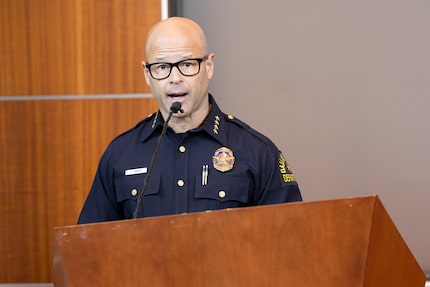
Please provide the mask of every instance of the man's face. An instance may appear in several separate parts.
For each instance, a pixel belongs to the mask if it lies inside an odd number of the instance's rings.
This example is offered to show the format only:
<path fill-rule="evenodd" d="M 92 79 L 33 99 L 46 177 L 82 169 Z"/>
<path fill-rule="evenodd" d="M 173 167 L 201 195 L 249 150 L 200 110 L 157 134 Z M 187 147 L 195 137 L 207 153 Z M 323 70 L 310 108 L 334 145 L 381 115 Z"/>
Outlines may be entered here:
<path fill-rule="evenodd" d="M 214 54 L 209 54 L 208 59 L 201 62 L 199 73 L 193 76 L 185 76 L 181 74 L 177 67 L 172 67 L 171 73 L 166 79 L 156 80 L 150 75 L 149 70 L 145 68 L 145 77 L 147 84 L 151 87 L 152 93 L 156 100 L 160 110 L 164 117 L 166 117 L 173 102 L 181 102 L 184 114 L 175 114 L 176 117 L 190 117 L 201 112 L 207 112 L 207 102 L 209 83 L 213 73 Z M 196 58 L 202 58 L 206 55 L 199 40 L 194 37 L 173 29 L 172 31 L 164 32 L 152 38 L 147 50 L 147 60 L 144 64 L 149 64 L 158 62 L 175 63 L 184 60 Z"/>

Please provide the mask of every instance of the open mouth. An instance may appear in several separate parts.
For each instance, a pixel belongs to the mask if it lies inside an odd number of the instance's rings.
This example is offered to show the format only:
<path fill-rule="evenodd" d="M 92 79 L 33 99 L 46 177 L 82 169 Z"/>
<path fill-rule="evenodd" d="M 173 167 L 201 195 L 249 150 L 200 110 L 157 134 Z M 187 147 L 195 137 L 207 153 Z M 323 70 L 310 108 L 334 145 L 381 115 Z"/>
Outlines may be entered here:
<path fill-rule="evenodd" d="M 174 100 L 179 100 L 183 98 L 189 94 L 185 93 L 170 93 L 172 94 L 168 94 L 168 97 L 172 98 Z"/>

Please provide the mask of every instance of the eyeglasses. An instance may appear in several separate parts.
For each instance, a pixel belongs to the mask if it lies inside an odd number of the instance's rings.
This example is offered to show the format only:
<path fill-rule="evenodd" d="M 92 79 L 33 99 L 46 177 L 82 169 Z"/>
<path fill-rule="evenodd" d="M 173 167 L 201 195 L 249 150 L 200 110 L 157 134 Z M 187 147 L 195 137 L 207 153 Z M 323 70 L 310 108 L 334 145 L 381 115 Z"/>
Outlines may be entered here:
<path fill-rule="evenodd" d="M 159 62 L 144 65 L 149 70 L 151 77 L 157 80 L 162 80 L 168 78 L 170 75 L 173 67 L 176 67 L 182 75 L 187 76 L 192 76 L 197 75 L 200 71 L 200 63 L 208 59 L 208 55 L 201 58 L 195 58 L 183 60 L 175 63 Z"/>

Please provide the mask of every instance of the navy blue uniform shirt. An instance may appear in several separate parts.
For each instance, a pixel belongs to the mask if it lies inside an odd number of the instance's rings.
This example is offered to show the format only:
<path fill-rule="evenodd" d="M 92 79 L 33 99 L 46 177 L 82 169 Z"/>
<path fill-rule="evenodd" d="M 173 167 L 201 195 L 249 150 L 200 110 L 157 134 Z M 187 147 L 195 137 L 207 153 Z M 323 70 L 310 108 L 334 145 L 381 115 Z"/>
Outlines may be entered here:
<path fill-rule="evenodd" d="M 169 127 L 164 138 L 142 202 L 138 217 L 146 217 L 240 207 L 290 202 L 303 200 L 296 181 L 282 154 L 270 140 L 234 117 L 224 114 L 219 108 L 211 95 L 208 96 L 211 106 L 210 113 L 199 127 L 179 136 Z M 163 126 L 164 121 L 159 112 L 150 116 L 131 129 L 115 138 L 108 146 L 101 158 L 92 186 L 80 215 L 78 223 L 88 223 L 132 218 L 157 142 Z"/>

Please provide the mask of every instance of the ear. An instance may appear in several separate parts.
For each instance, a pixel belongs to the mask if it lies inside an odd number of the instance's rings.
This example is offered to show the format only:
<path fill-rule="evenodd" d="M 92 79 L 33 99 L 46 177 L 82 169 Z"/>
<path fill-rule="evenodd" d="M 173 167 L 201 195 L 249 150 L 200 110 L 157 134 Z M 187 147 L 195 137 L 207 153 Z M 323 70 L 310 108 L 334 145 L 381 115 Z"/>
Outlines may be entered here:
<path fill-rule="evenodd" d="M 146 67 L 146 63 L 147 62 L 143 61 L 141 62 L 142 66 L 144 72 L 145 80 L 148 86 L 150 86 L 150 77 L 151 77 L 149 73 L 149 71 Z"/>
<path fill-rule="evenodd" d="M 208 79 L 211 79 L 213 77 L 214 69 L 215 55 L 214 53 L 210 53 L 208 57 L 208 58 L 205 63 L 206 63 L 205 68 L 206 66 L 206 72 L 208 76 Z"/>

